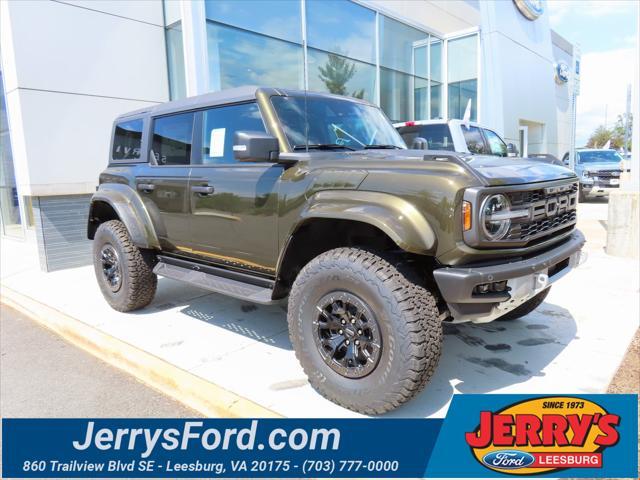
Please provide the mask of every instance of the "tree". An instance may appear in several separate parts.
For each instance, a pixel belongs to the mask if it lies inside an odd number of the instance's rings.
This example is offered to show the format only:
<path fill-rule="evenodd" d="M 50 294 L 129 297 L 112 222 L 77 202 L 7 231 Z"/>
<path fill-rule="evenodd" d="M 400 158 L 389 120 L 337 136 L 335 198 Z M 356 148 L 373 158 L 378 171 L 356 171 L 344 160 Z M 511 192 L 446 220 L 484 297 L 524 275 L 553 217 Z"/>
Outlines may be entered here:
<path fill-rule="evenodd" d="M 624 135 L 626 123 L 626 114 L 624 115 L 619 115 L 614 126 L 611 128 L 606 128 L 601 125 L 592 133 L 587 143 L 587 147 L 592 148 L 600 148 L 610 141 L 610 147 L 614 149 L 622 149 L 624 142 Z M 631 134 L 629 137 L 627 144 L 627 151 L 631 151 Z M 630 126 L 631 126 L 633 119 L 630 114 Z"/>
<path fill-rule="evenodd" d="M 624 115 L 619 115 L 613 128 L 612 133 L 612 145 L 615 143 L 620 146 L 617 148 L 623 148 L 624 144 L 625 131 L 626 125 L 626 114 L 622 114 Z M 631 151 L 631 135 L 633 120 L 632 114 L 629 114 L 629 135 L 627 143 L 627 151 Z"/>
<path fill-rule="evenodd" d="M 320 72 L 319 77 L 325 85 L 330 93 L 341 95 L 347 95 L 347 90 L 346 85 L 356 73 L 356 67 L 355 63 L 337 54 L 329 53 L 326 65 L 318 67 Z M 364 88 L 351 93 L 351 96 L 357 98 L 364 98 Z"/>
<path fill-rule="evenodd" d="M 593 132 L 587 142 L 587 147 L 592 148 L 596 148 L 601 147 L 606 144 L 606 142 L 610 140 L 612 136 L 612 133 L 610 129 L 608 129 L 601 125 Z"/>

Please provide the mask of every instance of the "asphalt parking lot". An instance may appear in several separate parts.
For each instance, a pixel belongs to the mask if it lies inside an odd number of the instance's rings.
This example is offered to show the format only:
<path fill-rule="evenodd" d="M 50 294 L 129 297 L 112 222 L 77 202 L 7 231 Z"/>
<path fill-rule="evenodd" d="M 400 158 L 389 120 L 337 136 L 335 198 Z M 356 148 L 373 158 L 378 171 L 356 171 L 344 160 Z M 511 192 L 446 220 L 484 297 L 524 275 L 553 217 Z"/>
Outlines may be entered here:
<path fill-rule="evenodd" d="M 587 237 L 588 262 L 555 285 L 545 303 L 537 310 L 523 319 L 479 325 L 448 325 L 445 330 L 444 353 L 435 376 L 422 395 L 389 415 L 401 417 L 442 417 L 454 393 L 597 393 L 606 391 L 638 327 L 638 261 L 605 255 L 603 247 L 606 240 L 606 202 L 599 200 L 579 206 L 580 227 Z M 210 293 L 166 279 L 160 279 L 157 296 L 149 307 L 133 314 L 121 314 L 110 309 L 99 293 L 91 266 L 45 274 L 15 255 L 7 257 L 3 248 L 2 285 L 20 293 L 197 376 L 281 415 L 291 417 L 339 417 L 356 415 L 319 396 L 309 385 L 291 349 L 283 306 L 259 306 Z"/>

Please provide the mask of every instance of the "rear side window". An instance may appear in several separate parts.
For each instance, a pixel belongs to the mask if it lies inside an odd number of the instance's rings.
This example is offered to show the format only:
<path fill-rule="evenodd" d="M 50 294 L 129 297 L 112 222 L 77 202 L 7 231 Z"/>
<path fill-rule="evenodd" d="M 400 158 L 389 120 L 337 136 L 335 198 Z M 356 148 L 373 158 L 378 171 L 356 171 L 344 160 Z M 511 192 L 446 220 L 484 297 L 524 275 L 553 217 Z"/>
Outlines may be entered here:
<path fill-rule="evenodd" d="M 230 164 L 236 162 L 233 152 L 234 135 L 236 131 L 253 131 L 266 132 L 257 103 L 248 103 L 218 107 L 204 111 L 203 126 L 203 149 L 200 161 L 202 165 L 217 164 Z"/>
<path fill-rule="evenodd" d="M 154 119 L 153 127 L 153 137 L 150 154 L 154 157 L 158 165 L 190 165 L 193 132 L 194 112 L 180 114 L 167 116 Z"/>
<path fill-rule="evenodd" d="M 480 130 L 478 127 L 472 126 L 467 127 L 463 124 L 461 127 L 469 152 L 475 154 L 487 154 L 489 153 L 486 147 Z"/>
<path fill-rule="evenodd" d="M 136 119 L 116 124 L 113 141 L 112 160 L 134 160 L 140 158 L 142 138 L 143 119 Z"/>
<path fill-rule="evenodd" d="M 431 150 L 443 150 L 454 151 L 455 149 L 448 125 L 444 124 L 436 124 L 432 125 L 428 125 L 405 127 L 400 130 L 401 135 L 410 149 L 416 137 L 422 137 L 427 141 L 428 149 Z"/>

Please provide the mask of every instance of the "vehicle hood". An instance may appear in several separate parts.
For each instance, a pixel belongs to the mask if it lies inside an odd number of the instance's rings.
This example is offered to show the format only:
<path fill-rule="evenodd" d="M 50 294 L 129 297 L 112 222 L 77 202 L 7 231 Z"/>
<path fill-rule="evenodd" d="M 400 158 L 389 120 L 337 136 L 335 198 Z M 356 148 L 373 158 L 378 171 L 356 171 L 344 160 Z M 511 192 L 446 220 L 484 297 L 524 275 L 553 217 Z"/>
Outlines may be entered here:
<path fill-rule="evenodd" d="M 575 178 L 575 173 L 571 170 L 563 166 L 556 165 L 538 160 L 522 158 L 475 155 L 465 157 L 468 166 L 486 182 L 490 185 L 512 185 Z"/>
<path fill-rule="evenodd" d="M 612 170 L 621 170 L 620 162 L 600 162 L 596 163 L 580 163 L 576 164 L 576 170 L 582 171 L 586 170 L 589 171 Z"/>
<path fill-rule="evenodd" d="M 441 170 L 445 176 L 446 166 L 465 170 L 471 175 L 487 186 L 512 185 L 572 178 L 576 177 L 574 172 L 565 167 L 530 159 L 512 158 L 462 154 L 448 151 L 409 150 L 373 150 L 350 152 L 319 152 L 286 154 L 282 157 L 308 161 L 312 168 L 355 168 L 365 170 L 384 170 L 390 173 L 394 171 L 406 170 L 418 173 L 422 170 Z"/>

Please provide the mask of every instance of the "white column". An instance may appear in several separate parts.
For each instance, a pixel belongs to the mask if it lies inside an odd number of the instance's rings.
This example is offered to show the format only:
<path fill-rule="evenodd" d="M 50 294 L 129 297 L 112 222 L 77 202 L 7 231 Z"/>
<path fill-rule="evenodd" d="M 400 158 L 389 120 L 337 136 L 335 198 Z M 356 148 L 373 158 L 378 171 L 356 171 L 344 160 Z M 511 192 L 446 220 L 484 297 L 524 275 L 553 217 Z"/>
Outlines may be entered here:
<path fill-rule="evenodd" d="M 189 0 L 182 0 L 180 6 L 182 21 L 183 45 L 185 68 L 186 93 L 188 97 L 205 93 L 210 90 L 209 81 L 209 71 L 207 45 L 206 24 L 205 6 L 204 2 L 193 2 Z M 219 68 L 215 64 L 213 68 Z"/>

